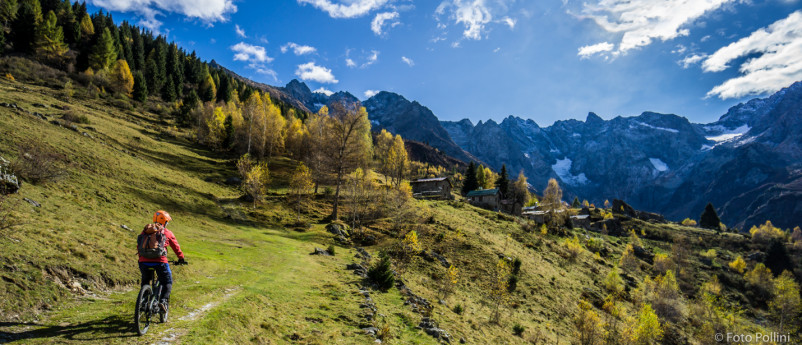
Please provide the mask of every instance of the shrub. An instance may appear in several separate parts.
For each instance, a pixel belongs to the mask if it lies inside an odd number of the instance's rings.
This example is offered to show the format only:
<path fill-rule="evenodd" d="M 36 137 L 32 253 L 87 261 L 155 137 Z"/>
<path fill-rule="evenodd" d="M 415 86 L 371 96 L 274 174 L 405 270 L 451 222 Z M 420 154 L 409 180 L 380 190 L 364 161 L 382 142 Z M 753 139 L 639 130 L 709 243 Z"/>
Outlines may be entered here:
<path fill-rule="evenodd" d="M 391 331 L 389 326 L 390 325 L 385 322 L 383 326 L 379 328 L 375 336 L 383 342 L 387 342 L 392 336 Z"/>
<path fill-rule="evenodd" d="M 749 231 L 752 236 L 752 241 L 756 243 L 766 243 L 770 242 L 774 240 L 785 241 L 787 236 L 785 232 L 778 228 L 774 227 L 770 221 L 766 221 L 766 223 L 762 225 L 758 226 L 753 226 Z"/>
<path fill-rule="evenodd" d="M 729 268 L 739 273 L 739 274 L 743 274 L 746 268 L 746 263 L 741 255 L 737 256 L 735 260 L 734 260 L 728 264 Z"/>
<path fill-rule="evenodd" d="M 507 289 L 508 289 L 509 292 L 514 292 L 517 288 L 518 279 L 517 275 L 512 274 L 512 275 L 509 276 Z"/>
<path fill-rule="evenodd" d="M 66 174 L 65 165 L 66 157 L 56 152 L 50 147 L 43 142 L 36 140 L 23 143 L 18 147 L 19 155 L 16 160 L 11 163 L 10 169 L 17 175 L 34 184 L 50 182 L 59 178 Z"/>
<path fill-rule="evenodd" d="M 633 270 L 638 268 L 640 264 L 637 258 L 634 253 L 634 248 L 632 244 L 627 244 L 627 245 L 621 257 L 619 262 L 619 266 L 627 270 Z"/>
<path fill-rule="evenodd" d="M 676 322 L 681 321 L 685 315 L 685 303 L 680 293 L 678 284 L 673 271 L 668 270 L 663 276 L 658 276 L 653 279 L 646 277 L 642 282 L 634 293 L 635 300 L 640 303 L 649 304 L 653 306 L 654 310 L 661 318 Z"/>
<path fill-rule="evenodd" d="M 656 272 L 660 274 L 664 274 L 668 271 L 674 269 L 674 261 L 669 258 L 667 254 L 659 253 L 655 255 L 654 260 L 653 268 Z"/>
<path fill-rule="evenodd" d="M 759 298 L 766 300 L 769 298 L 774 288 L 773 283 L 773 276 L 771 270 L 762 263 L 758 263 L 753 269 L 745 274 L 744 277 L 748 284 L 757 294 Z"/>
<path fill-rule="evenodd" d="M 563 242 L 563 246 L 566 250 L 567 258 L 573 261 L 582 253 L 583 249 L 581 245 L 577 236 L 575 236 L 571 239 L 567 239 Z"/>
<path fill-rule="evenodd" d="M 62 116 L 62 120 L 63 120 L 69 123 L 87 124 L 91 124 L 89 119 L 86 115 L 82 114 L 74 114 L 76 113 L 69 111 L 71 112 L 65 112 Z"/>
<path fill-rule="evenodd" d="M 573 319 L 580 345 L 592 345 L 599 344 L 599 341 L 605 332 L 605 325 L 588 301 L 581 300 L 578 304 L 579 312 Z"/>
<path fill-rule="evenodd" d="M 457 314 L 460 315 L 463 313 L 463 308 L 461 304 L 458 304 L 453 307 L 452 311 Z"/>
<path fill-rule="evenodd" d="M 385 291 L 389 290 L 395 282 L 394 272 L 392 271 L 390 257 L 386 253 L 382 252 L 380 254 L 380 260 L 375 265 L 371 266 L 367 273 L 368 279 L 377 286 L 380 290 Z"/>
<path fill-rule="evenodd" d="M 601 252 L 605 252 L 605 247 L 604 240 L 600 238 L 592 237 L 586 241 L 586 243 L 587 249 L 592 252 L 601 253 Z"/>
<path fill-rule="evenodd" d="M 697 226 L 697 222 L 696 221 L 689 218 L 685 218 L 681 223 L 682 225 L 691 227 L 695 227 Z"/>
<path fill-rule="evenodd" d="M 334 245 L 329 245 L 327 248 L 327 252 L 329 252 L 333 257 L 336 253 L 336 251 Z"/>
<path fill-rule="evenodd" d="M 649 304 L 643 304 L 638 314 L 635 326 L 633 329 L 632 339 L 639 344 L 653 344 L 663 338 L 663 329 L 655 312 Z"/>
<path fill-rule="evenodd" d="M 611 293 L 618 295 L 624 291 L 624 282 L 619 273 L 619 269 L 616 264 L 610 271 L 603 282 L 604 287 Z"/>
<path fill-rule="evenodd" d="M 520 272 L 520 270 L 522 263 L 520 259 L 516 257 L 513 261 L 512 264 L 512 269 L 511 273 L 514 275 L 518 275 Z"/>
<path fill-rule="evenodd" d="M 525 331 L 525 327 L 517 323 L 513 326 L 513 333 L 516 337 L 517 336 L 521 337 L 524 331 Z"/>

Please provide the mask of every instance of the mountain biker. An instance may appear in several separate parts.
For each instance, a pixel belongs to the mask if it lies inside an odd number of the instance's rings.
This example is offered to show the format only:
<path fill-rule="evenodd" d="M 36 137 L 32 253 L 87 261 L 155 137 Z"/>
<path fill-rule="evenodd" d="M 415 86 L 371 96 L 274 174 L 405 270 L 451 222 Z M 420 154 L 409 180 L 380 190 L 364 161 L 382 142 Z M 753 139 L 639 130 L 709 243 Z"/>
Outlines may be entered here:
<path fill-rule="evenodd" d="M 172 287 L 172 275 L 167 257 L 166 244 L 170 246 L 179 259 L 176 263 L 177 265 L 186 264 L 184 255 L 180 248 L 176 238 L 172 232 L 166 228 L 167 224 L 172 220 L 171 216 L 167 212 L 159 210 L 155 213 L 153 217 L 154 224 L 149 224 L 138 237 L 138 250 L 140 249 L 142 240 L 145 236 L 161 232 L 163 241 L 160 256 L 153 258 L 145 258 L 140 251 L 138 263 L 141 273 L 141 285 L 148 285 L 153 277 L 153 272 L 155 271 L 161 286 L 161 294 L 159 300 L 159 306 L 162 312 L 167 312 L 169 305 L 169 299 Z"/>

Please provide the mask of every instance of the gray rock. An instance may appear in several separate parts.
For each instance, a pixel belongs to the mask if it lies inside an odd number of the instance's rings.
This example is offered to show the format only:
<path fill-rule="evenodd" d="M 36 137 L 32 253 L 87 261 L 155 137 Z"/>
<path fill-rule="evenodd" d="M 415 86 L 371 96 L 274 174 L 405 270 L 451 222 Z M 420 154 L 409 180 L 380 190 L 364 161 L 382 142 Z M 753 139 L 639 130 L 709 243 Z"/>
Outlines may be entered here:
<path fill-rule="evenodd" d="M 0 158 L 0 194 L 5 195 L 14 194 L 20 189 L 22 184 L 19 180 L 16 175 L 12 174 L 6 170 L 8 165 L 10 164 L 8 161 L 1 157 Z"/>
<path fill-rule="evenodd" d="M 368 261 L 371 259 L 371 255 L 364 249 L 361 247 L 357 247 L 356 250 L 358 254 L 357 256 L 366 261 Z"/>
<path fill-rule="evenodd" d="M 41 207 L 41 204 L 31 199 L 27 198 L 23 198 L 23 200 L 27 202 L 33 206 L 36 207 Z"/>
<path fill-rule="evenodd" d="M 466 342 L 465 338 L 463 337 L 461 337 L 459 341 L 461 345 L 462 344 L 465 344 Z"/>
<path fill-rule="evenodd" d="M 448 268 L 451 266 L 450 262 L 443 256 L 439 254 L 432 250 L 431 252 L 431 256 L 438 260 L 441 264 L 443 267 Z"/>
<path fill-rule="evenodd" d="M 750 254 L 746 257 L 749 261 L 762 262 L 765 260 L 766 256 L 766 254 L 762 252 L 755 252 Z"/>
<path fill-rule="evenodd" d="M 367 335 L 376 336 L 378 329 L 375 327 L 367 327 L 362 329 Z"/>
<path fill-rule="evenodd" d="M 132 232 L 134 231 L 126 225 L 125 224 L 121 224 L 120 226 L 122 229 Z"/>
<path fill-rule="evenodd" d="M 335 235 L 340 236 L 348 237 L 349 236 L 349 232 L 348 231 L 347 226 L 337 223 L 331 223 L 326 226 L 326 230 Z"/>
<path fill-rule="evenodd" d="M 319 248 L 315 247 L 314 250 L 310 255 L 318 255 L 327 256 L 331 256 L 331 253 L 330 253 L 326 250 Z"/>

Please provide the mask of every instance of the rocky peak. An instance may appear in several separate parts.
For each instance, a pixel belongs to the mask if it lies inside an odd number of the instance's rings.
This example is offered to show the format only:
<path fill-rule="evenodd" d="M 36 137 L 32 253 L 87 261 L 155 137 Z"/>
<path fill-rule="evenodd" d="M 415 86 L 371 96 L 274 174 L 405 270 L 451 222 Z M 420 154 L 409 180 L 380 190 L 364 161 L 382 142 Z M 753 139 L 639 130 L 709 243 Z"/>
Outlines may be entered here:
<path fill-rule="evenodd" d="M 599 125 L 604 123 L 603 119 L 593 112 L 589 112 L 586 119 L 585 123 L 591 125 Z"/>

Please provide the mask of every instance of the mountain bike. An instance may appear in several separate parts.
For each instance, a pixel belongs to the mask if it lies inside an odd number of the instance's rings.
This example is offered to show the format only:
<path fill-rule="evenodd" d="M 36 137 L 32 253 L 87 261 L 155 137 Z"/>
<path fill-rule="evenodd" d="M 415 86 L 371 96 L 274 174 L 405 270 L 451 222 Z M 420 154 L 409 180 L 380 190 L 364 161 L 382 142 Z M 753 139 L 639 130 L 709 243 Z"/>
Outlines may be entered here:
<path fill-rule="evenodd" d="M 153 318 L 158 314 L 160 324 L 167 321 L 169 310 L 162 312 L 159 306 L 159 297 L 161 294 L 161 286 L 154 268 L 152 267 L 147 269 L 154 271 L 152 280 L 150 285 L 142 285 L 136 301 L 135 308 L 134 322 L 137 330 L 138 335 L 142 336 L 147 332 Z M 184 264 L 177 261 L 172 261 L 171 264 L 177 266 Z"/>

